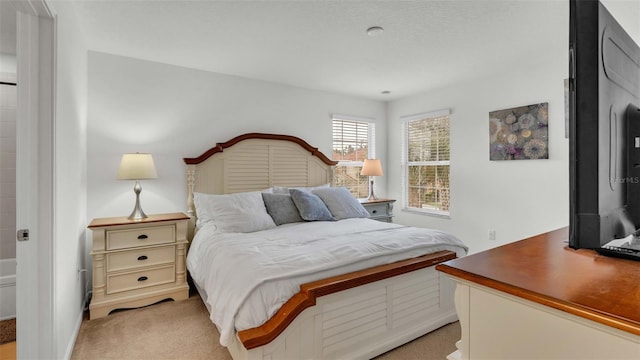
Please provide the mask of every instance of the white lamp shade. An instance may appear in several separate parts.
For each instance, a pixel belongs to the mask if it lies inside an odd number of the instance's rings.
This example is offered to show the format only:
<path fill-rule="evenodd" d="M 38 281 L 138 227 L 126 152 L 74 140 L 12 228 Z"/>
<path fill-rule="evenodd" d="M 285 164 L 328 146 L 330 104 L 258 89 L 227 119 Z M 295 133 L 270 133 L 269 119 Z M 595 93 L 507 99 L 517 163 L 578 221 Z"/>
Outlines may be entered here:
<path fill-rule="evenodd" d="M 130 154 L 123 154 L 118 172 L 117 179 L 124 180 L 132 180 L 153 179 L 157 178 L 157 174 L 151 154 L 141 153 L 134 153 Z"/>
<path fill-rule="evenodd" d="M 365 159 L 364 162 L 361 172 L 361 175 L 366 176 L 382 176 L 383 174 L 382 166 L 381 165 L 381 161 L 378 159 Z"/>

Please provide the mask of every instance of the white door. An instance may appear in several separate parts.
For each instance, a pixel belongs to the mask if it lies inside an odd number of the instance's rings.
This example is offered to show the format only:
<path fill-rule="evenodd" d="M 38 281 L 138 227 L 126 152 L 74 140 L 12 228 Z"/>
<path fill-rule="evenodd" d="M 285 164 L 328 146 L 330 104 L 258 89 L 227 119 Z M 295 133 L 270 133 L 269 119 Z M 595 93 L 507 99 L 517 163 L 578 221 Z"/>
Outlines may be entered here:
<path fill-rule="evenodd" d="M 28 5 L 17 8 L 17 90 L 16 195 L 16 228 L 29 230 L 29 239 L 16 243 L 17 323 L 17 358 L 49 358 L 54 355 L 53 273 L 52 200 L 53 196 L 52 171 L 53 67 L 53 46 L 54 32 L 53 21 L 44 14 L 38 14 L 38 4 L 45 4 L 39 1 L 19 2 Z"/>

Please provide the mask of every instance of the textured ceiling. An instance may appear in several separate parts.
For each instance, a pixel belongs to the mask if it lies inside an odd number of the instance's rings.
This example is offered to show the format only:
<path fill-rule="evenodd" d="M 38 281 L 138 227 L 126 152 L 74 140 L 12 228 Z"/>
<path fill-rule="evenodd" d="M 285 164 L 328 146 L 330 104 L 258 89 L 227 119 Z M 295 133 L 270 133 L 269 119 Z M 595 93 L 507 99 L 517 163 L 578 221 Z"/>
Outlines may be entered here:
<path fill-rule="evenodd" d="M 568 0 L 507 1 L 268 1 L 147 1 L 106 1 L 87 0 L 73 2 L 90 50 L 290 85 L 381 100 L 389 100 L 428 90 L 469 78 L 498 72 L 514 64 L 537 60 L 550 54 L 566 51 L 568 19 Z M 365 30 L 373 25 L 381 26 L 386 30 L 379 37 L 369 37 Z M 392 92 L 387 95 L 380 94 L 385 89 Z"/>

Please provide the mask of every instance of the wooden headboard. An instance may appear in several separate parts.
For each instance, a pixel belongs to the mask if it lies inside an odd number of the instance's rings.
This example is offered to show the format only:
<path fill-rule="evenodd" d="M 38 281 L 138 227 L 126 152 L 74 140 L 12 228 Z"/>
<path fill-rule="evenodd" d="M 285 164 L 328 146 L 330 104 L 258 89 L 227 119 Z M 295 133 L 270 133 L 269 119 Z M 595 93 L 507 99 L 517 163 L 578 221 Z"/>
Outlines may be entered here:
<path fill-rule="evenodd" d="M 226 142 L 217 144 L 196 158 L 183 158 L 187 168 L 187 201 L 188 215 L 195 220 L 195 210 L 192 193 L 226 194 L 240 192 L 263 190 L 273 186 L 299 187 L 304 186 L 315 186 L 332 182 L 333 169 L 337 162 L 330 159 L 303 140 L 295 136 L 257 133 L 248 133 L 234 138 Z"/>

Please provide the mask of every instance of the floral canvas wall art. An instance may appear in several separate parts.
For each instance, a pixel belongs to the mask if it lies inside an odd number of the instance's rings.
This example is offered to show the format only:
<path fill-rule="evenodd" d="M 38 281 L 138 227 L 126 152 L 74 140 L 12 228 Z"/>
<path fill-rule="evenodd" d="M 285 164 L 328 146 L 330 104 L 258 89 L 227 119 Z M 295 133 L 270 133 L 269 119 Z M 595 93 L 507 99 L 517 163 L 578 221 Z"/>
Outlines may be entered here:
<path fill-rule="evenodd" d="M 542 103 L 502 110 L 493 111 L 489 113 L 490 153 L 490 160 L 515 160 L 538 159 L 548 159 L 548 103 Z"/>

